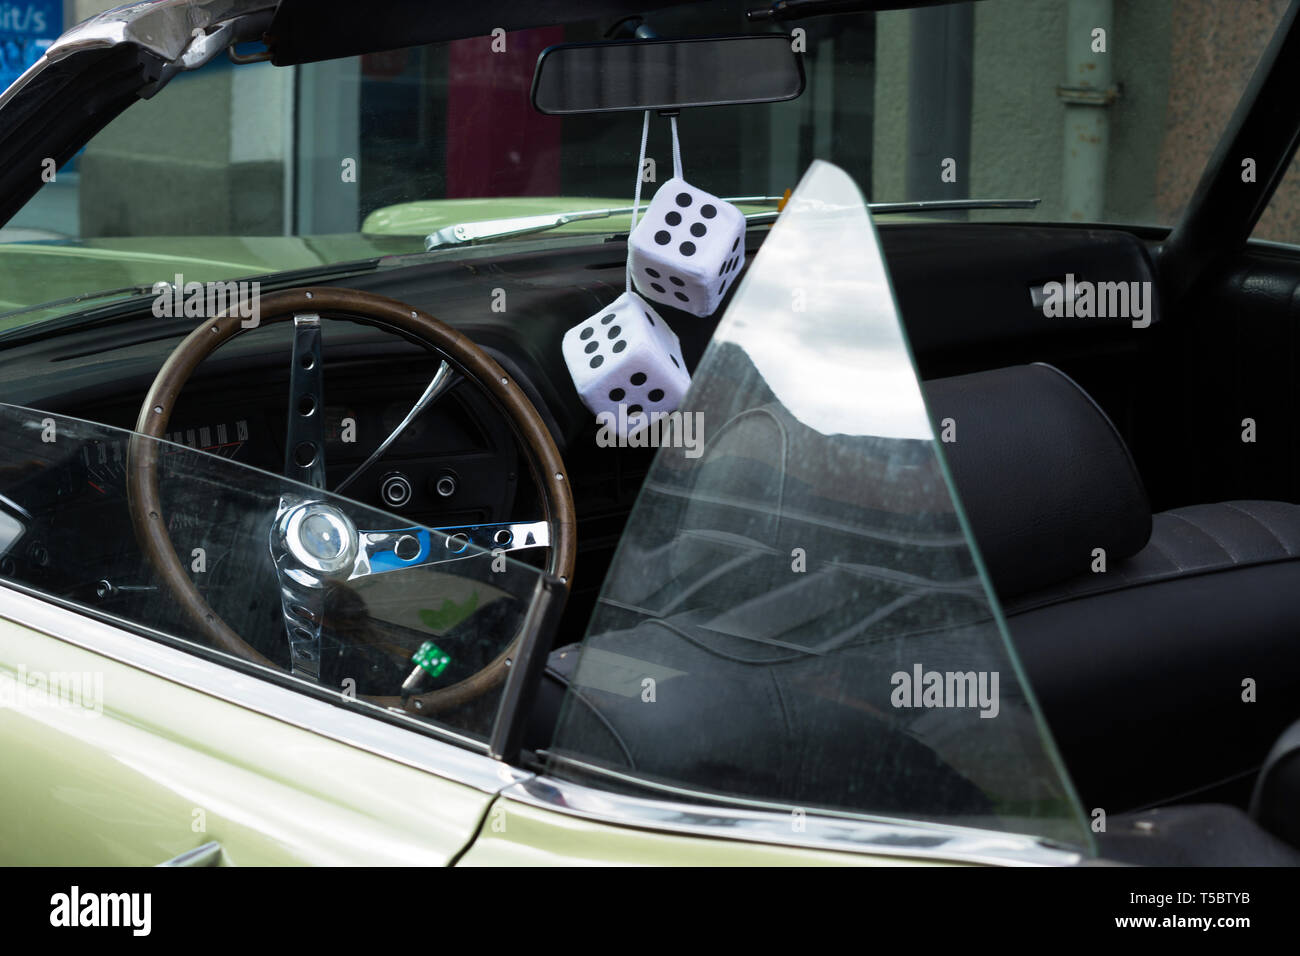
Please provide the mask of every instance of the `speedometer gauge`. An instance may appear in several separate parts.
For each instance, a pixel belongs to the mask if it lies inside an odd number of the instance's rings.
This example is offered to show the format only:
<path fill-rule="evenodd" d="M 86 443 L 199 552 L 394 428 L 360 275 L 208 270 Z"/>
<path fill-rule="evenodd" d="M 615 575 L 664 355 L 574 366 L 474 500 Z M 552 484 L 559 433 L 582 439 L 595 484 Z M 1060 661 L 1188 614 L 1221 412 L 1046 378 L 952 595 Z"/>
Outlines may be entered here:
<path fill-rule="evenodd" d="M 237 458 L 240 450 L 249 439 L 249 424 L 247 419 L 239 419 L 234 421 L 185 428 L 170 432 L 165 437 L 167 441 L 230 458 Z"/>

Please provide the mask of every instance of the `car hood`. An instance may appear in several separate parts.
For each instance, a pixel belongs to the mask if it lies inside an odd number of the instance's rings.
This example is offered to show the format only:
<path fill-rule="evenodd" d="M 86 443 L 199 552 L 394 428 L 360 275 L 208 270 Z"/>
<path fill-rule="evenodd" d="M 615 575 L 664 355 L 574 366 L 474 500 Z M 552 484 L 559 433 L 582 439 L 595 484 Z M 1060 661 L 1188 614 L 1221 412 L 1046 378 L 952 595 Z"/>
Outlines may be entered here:
<path fill-rule="evenodd" d="M 32 305 L 133 286 L 149 286 L 162 281 L 172 282 L 179 273 L 188 282 L 218 281 L 419 251 L 409 240 L 354 234 L 318 236 L 115 238 L 0 243 L 0 313 L 28 308 Z M 65 304 L 34 312 L 28 311 L 7 318 L 0 314 L 0 330 L 75 311 L 80 305 Z"/>

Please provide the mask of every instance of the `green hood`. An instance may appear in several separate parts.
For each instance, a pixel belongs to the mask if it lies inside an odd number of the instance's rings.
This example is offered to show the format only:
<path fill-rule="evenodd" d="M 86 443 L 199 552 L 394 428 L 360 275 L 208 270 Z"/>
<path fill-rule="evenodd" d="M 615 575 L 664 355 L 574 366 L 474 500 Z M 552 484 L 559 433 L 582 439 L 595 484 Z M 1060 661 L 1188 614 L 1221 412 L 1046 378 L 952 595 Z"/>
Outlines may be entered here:
<path fill-rule="evenodd" d="M 408 241 L 351 235 L 307 237 L 205 237 L 117 238 L 0 243 L 0 313 L 27 308 L 35 304 L 134 286 L 145 287 L 183 275 L 186 283 L 225 280 L 419 250 Z M 0 330 L 79 310 L 91 304 L 65 303 L 53 307 L 0 318 Z"/>
<path fill-rule="evenodd" d="M 179 273 L 186 282 L 223 281 L 391 255 L 423 252 L 425 236 L 457 223 L 629 206 L 630 199 L 602 197 L 512 197 L 415 201 L 381 208 L 366 216 L 360 233 L 312 236 L 212 237 L 128 237 L 0 243 L 0 314 L 29 308 L 33 305 L 129 287 L 150 287 L 161 281 L 172 282 Z M 536 235 L 552 236 L 627 232 L 631 215 L 620 214 L 566 224 Z M 0 331 L 89 308 L 91 302 L 64 302 L 59 305 L 0 318 Z M 744 212 L 759 211 L 762 207 L 745 205 Z M 96 305 L 112 300 L 94 299 Z"/>

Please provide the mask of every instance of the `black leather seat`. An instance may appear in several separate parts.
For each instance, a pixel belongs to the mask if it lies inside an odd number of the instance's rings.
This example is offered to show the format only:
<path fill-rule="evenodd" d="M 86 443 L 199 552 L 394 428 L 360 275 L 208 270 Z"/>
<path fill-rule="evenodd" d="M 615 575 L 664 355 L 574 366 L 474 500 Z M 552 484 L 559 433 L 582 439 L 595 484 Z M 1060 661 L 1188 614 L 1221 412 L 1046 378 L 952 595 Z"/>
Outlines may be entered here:
<path fill-rule="evenodd" d="M 942 445 L 986 566 L 1005 609 L 1010 635 L 1087 809 L 1102 807 L 1110 815 L 1180 799 L 1234 779 L 1248 787 L 1278 736 L 1300 713 L 1300 506 L 1281 502 L 1237 501 L 1186 507 L 1151 516 L 1142 482 L 1121 438 L 1105 415 L 1073 381 L 1049 365 L 1029 365 L 927 382 L 927 396 L 938 434 L 943 419 L 953 418 L 956 441 Z"/>
<path fill-rule="evenodd" d="M 1293 847 L 1300 848 L 1300 722 L 1291 725 L 1275 744 L 1266 759 L 1253 793 L 1250 808 L 1251 815 L 1270 831 L 1285 840 Z"/>
<path fill-rule="evenodd" d="M 939 435 L 950 417 L 957 440 L 943 447 L 987 570 L 1004 605 L 1013 642 L 1088 811 L 1106 810 L 1107 826 L 1096 842 L 1107 860 L 1158 865 L 1300 865 L 1300 728 L 1277 737 L 1300 712 L 1300 508 L 1277 502 L 1227 502 L 1151 515 L 1143 485 L 1124 443 L 1104 414 L 1074 382 L 1053 367 L 1034 365 L 934 381 L 925 386 Z M 829 796 L 824 783 L 754 751 L 768 741 L 809 736 L 789 732 L 785 707 L 765 695 L 724 698 L 715 679 L 677 693 L 688 723 L 713 721 L 727 726 L 734 744 L 722 763 L 703 745 L 716 738 L 681 735 L 675 722 L 628 735 L 618 729 L 647 714 L 640 696 L 611 691 L 578 697 L 563 742 L 614 766 L 625 763 L 653 776 L 657 765 L 699 764 L 740 792 L 766 771 L 760 790 L 793 802 L 860 801 L 863 794 Z M 918 768 L 907 789 L 878 796 L 886 812 L 946 814 L 948 796 L 964 808 L 978 805 L 978 794 L 958 790 L 959 783 L 896 735 L 881 728 L 831 741 L 850 781 L 874 782 L 891 765 Z M 553 651 L 529 746 L 555 747 L 553 733 L 577 656 L 571 647 Z M 602 634 L 601 650 L 644 658 L 657 643 L 681 636 L 689 621 L 650 621 Z M 1181 800 L 1235 775 L 1250 784 L 1268 755 L 1248 816 L 1239 806 L 1187 803 L 1142 809 Z M 682 665 L 681 681 L 721 671 Z M 1245 679 L 1255 681 L 1256 702 L 1242 700 Z M 839 717 L 813 715 L 815 722 L 838 725 Z"/>
<path fill-rule="evenodd" d="M 1300 722 L 1295 723 L 1276 741 L 1259 774 L 1251 800 L 1249 816 L 1237 807 L 1211 804 L 1163 807 L 1123 814 L 1109 821 L 1105 830 L 1096 836 L 1100 854 L 1111 861 L 1164 866 L 1300 866 Z"/>
<path fill-rule="evenodd" d="M 1240 809 L 1229 805 L 1201 804 L 1159 808 L 1122 815 L 1109 821 L 1106 831 L 1097 835 L 1098 851 L 1103 858 L 1117 862 L 1151 866 L 1300 866 L 1300 850 L 1278 839 Z"/>

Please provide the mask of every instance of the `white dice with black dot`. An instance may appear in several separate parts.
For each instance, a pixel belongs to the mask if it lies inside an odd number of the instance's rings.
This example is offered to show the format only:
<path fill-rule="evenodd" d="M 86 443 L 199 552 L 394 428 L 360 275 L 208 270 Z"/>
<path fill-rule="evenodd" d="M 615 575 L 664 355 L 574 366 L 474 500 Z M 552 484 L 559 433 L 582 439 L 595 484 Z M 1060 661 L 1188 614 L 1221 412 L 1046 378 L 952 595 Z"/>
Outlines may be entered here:
<path fill-rule="evenodd" d="M 676 411 L 690 383 L 677 336 L 640 295 L 625 292 L 609 305 L 565 333 L 562 345 L 563 355 L 579 395 L 592 413 L 612 412 L 619 436 L 625 436 L 649 423 L 651 413 Z"/>
<path fill-rule="evenodd" d="M 675 177 L 661 185 L 629 238 L 632 273 L 637 290 L 648 299 L 670 305 L 698 316 L 712 315 L 744 263 L 745 218 L 738 208 Z"/>

